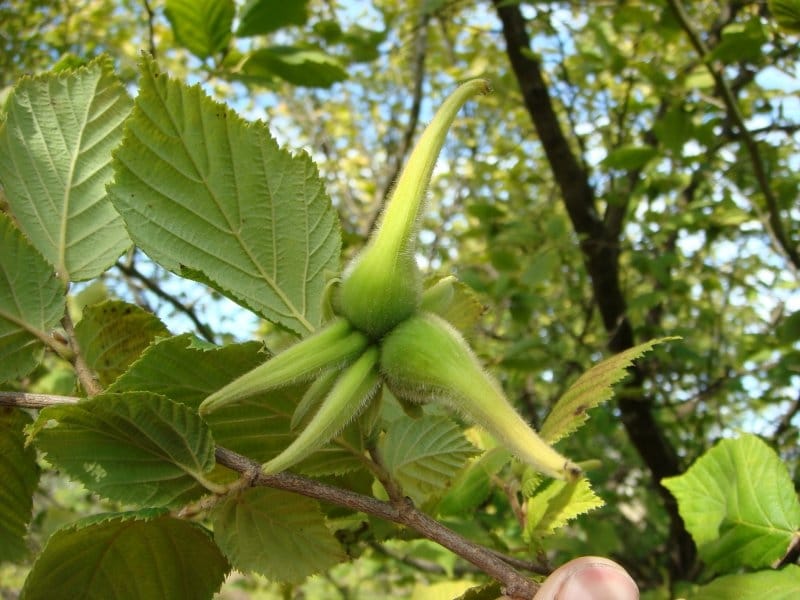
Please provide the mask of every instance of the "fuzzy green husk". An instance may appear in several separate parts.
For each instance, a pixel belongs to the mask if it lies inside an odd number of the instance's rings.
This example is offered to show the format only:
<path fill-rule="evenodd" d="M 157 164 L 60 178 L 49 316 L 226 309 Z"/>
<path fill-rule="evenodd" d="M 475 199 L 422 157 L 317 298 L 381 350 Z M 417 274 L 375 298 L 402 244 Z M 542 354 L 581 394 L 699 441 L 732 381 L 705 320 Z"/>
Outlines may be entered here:
<path fill-rule="evenodd" d="M 425 193 L 448 130 L 461 106 L 471 97 L 490 90 L 485 80 L 472 80 L 461 85 L 447 98 L 421 136 L 396 184 L 376 229 L 364 249 L 346 269 L 339 290 L 338 306 L 340 311 L 354 326 L 375 340 L 417 311 L 421 300 L 421 277 L 414 257 L 418 224 Z"/>
<path fill-rule="evenodd" d="M 522 419 L 506 398 L 499 385 L 485 372 L 461 335 L 444 320 L 433 314 L 421 313 L 406 320 L 389 333 L 382 344 L 381 370 L 384 380 L 396 394 L 419 401 L 442 400 L 484 428 L 520 460 L 546 475 L 560 479 L 575 480 L 581 475 L 581 469 L 574 463 L 560 454 L 540 438 L 536 432 Z"/>
<path fill-rule="evenodd" d="M 350 421 L 358 416 L 377 388 L 379 381 L 377 367 L 379 351 L 373 347 L 367 349 L 358 360 L 344 370 L 306 427 L 294 441 L 275 458 L 263 465 L 264 474 L 272 474 L 280 472 L 301 461 L 326 444 L 342 430 Z"/>
<path fill-rule="evenodd" d="M 334 320 L 318 332 L 304 339 L 255 368 L 206 398 L 199 407 L 200 414 L 205 415 L 227 405 L 273 389 L 286 386 L 292 383 L 309 379 L 324 369 L 350 363 L 368 346 L 368 340 L 362 333 L 353 330 L 346 320 L 340 318 Z"/>

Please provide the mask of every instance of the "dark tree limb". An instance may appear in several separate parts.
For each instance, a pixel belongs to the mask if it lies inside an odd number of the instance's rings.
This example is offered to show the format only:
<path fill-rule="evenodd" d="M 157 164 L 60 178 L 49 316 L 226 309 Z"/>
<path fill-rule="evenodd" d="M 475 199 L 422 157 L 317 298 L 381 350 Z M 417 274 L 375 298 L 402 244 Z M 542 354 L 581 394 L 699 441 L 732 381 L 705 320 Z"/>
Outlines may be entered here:
<path fill-rule="evenodd" d="M 776 428 L 771 437 L 771 438 L 776 444 L 792 427 L 792 421 L 800 412 L 800 392 L 798 396 L 781 418 Z"/>
<path fill-rule="evenodd" d="M 500 19 L 508 57 L 522 93 L 523 101 L 536 129 L 574 229 L 578 235 L 585 265 L 591 279 L 593 295 L 609 337 L 608 349 L 617 353 L 635 345 L 632 326 L 626 314 L 626 302 L 619 280 L 619 249 L 617 237 L 609 232 L 598 212 L 595 193 L 589 181 L 589 175 L 574 154 L 560 126 L 540 64 L 533 56 L 524 18 L 518 5 L 500 0 L 493 1 Z M 675 499 L 660 483 L 662 478 L 680 474 L 681 468 L 676 451 L 666 438 L 652 411 L 652 400 L 643 394 L 644 370 L 635 367 L 624 391 L 617 400 L 628 436 L 650 472 L 669 516 L 671 527 L 671 569 L 673 576 L 686 574 L 694 561 L 695 548 L 678 512 Z"/>

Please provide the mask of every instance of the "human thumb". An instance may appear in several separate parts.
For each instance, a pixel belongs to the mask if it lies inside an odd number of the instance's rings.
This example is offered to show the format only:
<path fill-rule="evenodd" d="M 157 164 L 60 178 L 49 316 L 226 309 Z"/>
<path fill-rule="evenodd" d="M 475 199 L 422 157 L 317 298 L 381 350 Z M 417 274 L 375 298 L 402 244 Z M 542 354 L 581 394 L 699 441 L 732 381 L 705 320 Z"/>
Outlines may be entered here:
<path fill-rule="evenodd" d="M 618 564 L 608 559 L 600 557 L 588 556 L 573 560 L 556 569 L 547 579 L 536 594 L 533 600 L 638 600 L 639 594 L 637 585 L 626 571 Z"/>

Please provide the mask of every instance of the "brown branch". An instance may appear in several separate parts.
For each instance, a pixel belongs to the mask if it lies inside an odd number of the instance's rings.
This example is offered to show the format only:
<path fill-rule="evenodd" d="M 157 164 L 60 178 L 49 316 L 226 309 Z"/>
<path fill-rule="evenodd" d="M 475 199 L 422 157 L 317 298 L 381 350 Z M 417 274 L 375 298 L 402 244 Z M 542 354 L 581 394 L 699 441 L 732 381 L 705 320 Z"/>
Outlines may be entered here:
<path fill-rule="evenodd" d="M 13 407 L 37 409 L 45 408 L 49 406 L 65 404 L 74 404 L 80 401 L 80 398 L 69 396 L 50 395 L 20 392 L 0 391 L 0 405 Z"/>
<path fill-rule="evenodd" d="M 698 55 L 715 82 L 716 86 L 727 111 L 728 118 L 733 122 L 738 130 L 750 160 L 757 183 L 767 205 L 767 216 L 765 227 L 778 252 L 784 255 L 796 276 L 800 273 L 800 252 L 789 238 L 783 227 L 778 202 L 770 185 L 762 157 L 756 141 L 747 127 L 733 91 L 721 71 L 709 58 L 709 49 L 696 31 L 683 5 L 680 0 L 667 0 Z M 758 206 L 754 202 L 753 207 L 758 211 Z"/>
<path fill-rule="evenodd" d="M 263 486 L 295 493 L 384 519 L 407 527 L 450 550 L 504 585 L 504 594 L 515 599 L 532 599 L 540 586 L 521 574 L 509 564 L 506 557 L 468 540 L 417 509 L 407 497 L 391 504 L 345 489 L 339 488 L 305 477 L 285 472 L 274 475 L 264 475 L 258 462 L 222 447 L 217 447 L 215 452 L 217 463 L 241 474 L 244 485 Z M 0 405 L 28 408 L 42 408 L 46 406 L 78 402 L 80 398 L 7 392 L 0 392 Z"/>
<path fill-rule="evenodd" d="M 773 568 L 778 569 L 784 568 L 788 565 L 797 563 L 800 559 L 800 533 L 795 532 L 783 557 L 774 563 Z"/>
<path fill-rule="evenodd" d="M 372 445 L 368 450 L 373 466 L 372 470 L 374 475 L 378 481 L 383 487 L 392 503 L 401 503 L 405 501 L 405 497 L 400 487 L 391 477 L 385 465 L 379 450 L 376 446 Z"/>
<path fill-rule="evenodd" d="M 508 564 L 519 570 L 527 571 L 539 575 L 547 576 L 553 572 L 553 569 L 540 562 L 536 562 L 520 558 L 514 557 L 492 549 L 489 549 L 490 552 Z"/>
<path fill-rule="evenodd" d="M 97 376 L 85 360 L 78 344 L 74 329 L 74 325 L 68 311 L 65 311 L 65 315 L 62 319 L 62 324 L 68 337 L 70 346 L 74 353 L 71 361 L 79 381 L 85 392 L 90 397 L 100 393 L 104 390 L 100 384 Z"/>
<path fill-rule="evenodd" d="M 157 57 L 154 32 L 154 28 L 155 14 L 150 4 L 149 0 L 143 0 L 145 11 L 147 16 L 148 36 L 148 43 L 149 47 L 148 50 L 154 61 Z"/>
<path fill-rule="evenodd" d="M 328 502 L 405 526 L 438 543 L 471 563 L 504 585 L 505 594 L 513 598 L 532 598 L 538 589 L 539 585 L 523 576 L 507 563 L 487 549 L 472 542 L 415 508 L 410 499 L 395 503 L 389 503 L 347 490 L 335 487 L 304 477 L 285 472 L 275 475 L 264 475 L 260 473 L 253 479 L 253 485 L 262 486 L 293 492 L 308 497 Z M 255 461 L 226 449 L 217 447 L 216 454 L 218 463 L 240 473 L 247 474 L 261 467 Z"/>

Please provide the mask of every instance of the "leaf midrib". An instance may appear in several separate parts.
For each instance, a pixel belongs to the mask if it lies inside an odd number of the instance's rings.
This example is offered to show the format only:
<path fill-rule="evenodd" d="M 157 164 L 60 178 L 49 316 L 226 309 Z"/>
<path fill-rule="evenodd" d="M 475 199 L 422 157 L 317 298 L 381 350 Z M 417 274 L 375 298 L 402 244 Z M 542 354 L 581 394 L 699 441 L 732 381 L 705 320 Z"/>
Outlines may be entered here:
<path fill-rule="evenodd" d="M 184 138 L 171 110 L 168 105 L 151 72 L 151 77 L 155 94 L 162 106 L 164 113 L 168 116 L 171 127 L 181 143 L 199 179 L 203 184 L 209 195 L 226 222 L 227 227 L 255 270 L 268 285 L 289 310 L 292 317 L 304 327 L 310 334 L 315 328 L 296 307 L 277 284 L 274 278 L 263 269 L 249 248 L 241 237 L 239 230 L 228 218 L 216 194 L 203 175 L 192 154 L 188 149 Z M 225 118 L 226 133 L 225 138 L 229 154 L 233 155 L 230 136 L 228 130 L 235 118 Z M 240 195 L 238 179 L 234 174 L 233 183 L 236 189 L 237 202 Z M 271 210 L 274 210 L 274 202 L 270 202 Z M 277 236 L 273 234 L 273 245 Z M 204 130 L 203 135 L 204 141 L 206 137 Z M 226 106 L 225 110 L 229 110 Z M 261 154 L 263 160 L 263 152 Z"/>

